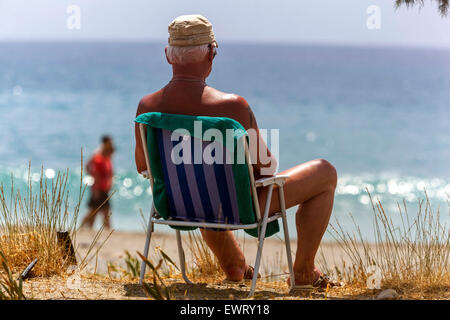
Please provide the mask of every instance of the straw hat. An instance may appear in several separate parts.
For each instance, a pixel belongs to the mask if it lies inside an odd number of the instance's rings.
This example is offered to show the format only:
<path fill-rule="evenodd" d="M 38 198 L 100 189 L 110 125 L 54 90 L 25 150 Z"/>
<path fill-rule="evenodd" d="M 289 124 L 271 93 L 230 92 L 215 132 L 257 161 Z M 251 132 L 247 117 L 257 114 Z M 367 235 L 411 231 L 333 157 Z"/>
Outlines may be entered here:
<path fill-rule="evenodd" d="M 195 14 L 193 15 L 183 15 L 176 18 L 170 23 L 168 27 L 169 37 L 168 41 L 170 46 L 194 46 L 214 43 L 218 46 L 214 36 L 211 23 L 203 16 L 199 14 Z"/>

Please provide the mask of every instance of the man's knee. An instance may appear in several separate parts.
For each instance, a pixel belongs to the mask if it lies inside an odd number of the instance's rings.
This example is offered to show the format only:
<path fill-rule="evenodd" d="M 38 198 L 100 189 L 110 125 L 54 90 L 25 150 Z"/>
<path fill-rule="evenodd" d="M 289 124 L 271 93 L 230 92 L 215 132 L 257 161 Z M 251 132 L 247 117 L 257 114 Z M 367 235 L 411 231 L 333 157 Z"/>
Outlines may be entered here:
<path fill-rule="evenodd" d="M 317 159 L 317 164 L 319 168 L 319 170 L 323 173 L 327 180 L 327 185 L 334 190 L 336 188 L 337 182 L 337 171 L 335 167 L 328 161 L 324 159 Z"/>

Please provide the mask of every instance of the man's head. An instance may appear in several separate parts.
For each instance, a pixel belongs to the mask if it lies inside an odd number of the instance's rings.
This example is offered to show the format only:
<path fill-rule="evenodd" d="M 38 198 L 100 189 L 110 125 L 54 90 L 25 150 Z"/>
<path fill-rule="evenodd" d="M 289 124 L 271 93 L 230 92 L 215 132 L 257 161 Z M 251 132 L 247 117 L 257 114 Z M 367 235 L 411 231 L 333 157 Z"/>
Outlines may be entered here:
<path fill-rule="evenodd" d="M 169 45 L 165 48 L 167 61 L 174 67 L 174 72 L 179 71 L 186 74 L 192 73 L 193 76 L 200 76 L 206 78 L 211 71 L 213 58 L 216 54 L 217 43 L 214 36 L 211 23 L 204 17 L 200 15 L 184 15 L 176 18 L 172 21 L 168 28 L 169 34 Z"/>
<path fill-rule="evenodd" d="M 109 135 L 103 135 L 101 139 L 101 152 L 103 155 L 108 157 L 112 155 L 115 149 L 113 144 L 112 139 Z"/>

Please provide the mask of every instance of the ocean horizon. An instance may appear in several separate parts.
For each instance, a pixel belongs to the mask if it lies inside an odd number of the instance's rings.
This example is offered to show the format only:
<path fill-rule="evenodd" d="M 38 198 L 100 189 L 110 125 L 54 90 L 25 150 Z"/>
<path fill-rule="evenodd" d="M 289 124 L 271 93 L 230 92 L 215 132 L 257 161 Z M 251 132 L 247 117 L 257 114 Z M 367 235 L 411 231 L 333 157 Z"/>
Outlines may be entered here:
<path fill-rule="evenodd" d="M 379 199 L 392 219 L 399 219 L 397 204 L 404 201 L 411 214 L 415 214 L 425 189 L 434 209 L 440 209 L 442 222 L 449 223 L 448 208 L 450 184 L 450 50 L 410 48 L 309 45 L 240 44 L 224 42 L 220 44 L 208 84 L 222 91 L 235 93 L 244 97 L 253 109 L 260 128 L 280 130 L 279 171 L 300 163 L 319 158 L 327 159 L 337 168 L 339 178 L 331 224 L 336 218 L 347 231 L 353 230 L 350 212 L 369 239 L 372 232 L 372 210 L 368 190 L 373 199 Z M 82 148 L 85 164 L 96 148 L 103 133 L 111 135 L 117 148 L 113 161 L 115 173 L 114 194 L 111 200 L 113 229 L 128 231 L 143 231 L 142 211 L 146 218 L 152 202 L 148 182 L 137 174 L 134 164 L 134 121 L 137 105 L 141 97 L 162 88 L 171 78 L 171 70 L 164 57 L 164 43 L 126 42 L 0 42 L 0 125 L 2 136 L 0 140 L 0 182 L 8 192 L 13 175 L 16 189 L 24 189 L 28 174 L 28 165 L 31 161 L 31 178 L 37 184 L 42 165 L 46 176 L 50 181 L 58 170 L 70 170 L 69 187 L 71 203 L 76 203 L 80 185 L 80 160 Z M 295 210 L 289 209 L 290 236 L 295 237 Z M 88 192 L 83 199 L 82 216 L 87 211 Z M 166 227 L 157 226 L 155 230 L 168 231 Z M 327 233 L 325 239 L 332 240 Z"/>

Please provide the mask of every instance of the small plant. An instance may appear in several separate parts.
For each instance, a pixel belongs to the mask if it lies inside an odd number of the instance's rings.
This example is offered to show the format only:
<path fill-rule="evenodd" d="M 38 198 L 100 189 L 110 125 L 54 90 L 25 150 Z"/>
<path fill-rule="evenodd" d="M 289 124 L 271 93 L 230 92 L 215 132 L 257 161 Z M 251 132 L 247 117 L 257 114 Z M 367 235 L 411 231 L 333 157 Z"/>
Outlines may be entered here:
<path fill-rule="evenodd" d="M 9 267 L 6 259 L 3 253 L 0 250 L 0 300 L 25 300 L 26 298 L 23 293 L 22 288 L 22 279 L 15 280 Z"/>
<path fill-rule="evenodd" d="M 152 284 L 150 284 L 143 282 L 143 288 L 145 292 L 148 296 L 157 300 L 171 300 L 171 296 L 169 290 L 164 281 L 162 276 L 161 276 L 159 271 L 163 263 L 164 259 L 160 259 L 157 265 L 155 267 L 150 260 L 144 257 L 141 253 L 137 252 L 137 253 L 142 260 L 149 268 L 152 273 Z M 172 261 L 170 258 L 168 261 Z"/>
<path fill-rule="evenodd" d="M 126 250 L 125 252 L 126 258 L 125 256 L 125 260 L 127 271 L 125 272 L 133 278 L 139 277 L 140 273 L 140 263 L 138 259 L 134 257 Z"/>

